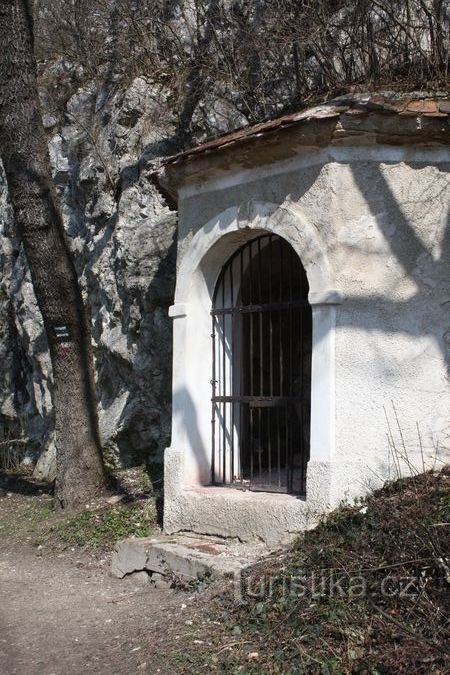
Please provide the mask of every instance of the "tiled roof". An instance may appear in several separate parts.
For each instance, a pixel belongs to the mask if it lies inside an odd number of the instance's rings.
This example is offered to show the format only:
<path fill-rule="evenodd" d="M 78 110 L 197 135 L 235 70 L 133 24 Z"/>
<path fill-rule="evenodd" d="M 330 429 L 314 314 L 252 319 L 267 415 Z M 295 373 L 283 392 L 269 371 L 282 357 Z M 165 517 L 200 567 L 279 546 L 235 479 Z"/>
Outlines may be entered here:
<path fill-rule="evenodd" d="M 450 99 L 443 97 L 429 97 L 416 94 L 389 94 L 363 95 L 359 94 L 340 97 L 329 102 L 314 106 L 295 113 L 285 115 L 278 118 L 243 128 L 203 143 L 168 158 L 164 161 L 163 165 L 172 164 L 205 153 L 211 152 L 245 140 L 265 135 L 275 130 L 296 125 L 309 120 L 315 120 L 327 118 L 337 118 L 343 115 L 360 116 L 366 116 L 372 114 L 397 115 L 401 119 L 407 117 L 419 117 L 450 118 Z"/>

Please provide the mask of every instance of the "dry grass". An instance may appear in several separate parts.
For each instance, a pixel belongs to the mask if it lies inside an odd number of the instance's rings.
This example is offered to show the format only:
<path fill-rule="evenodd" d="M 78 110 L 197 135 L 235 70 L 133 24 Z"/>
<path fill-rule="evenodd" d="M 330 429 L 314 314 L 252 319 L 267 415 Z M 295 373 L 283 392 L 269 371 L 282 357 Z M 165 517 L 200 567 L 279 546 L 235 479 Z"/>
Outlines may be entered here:
<path fill-rule="evenodd" d="M 388 485 L 357 505 L 336 510 L 315 529 L 301 537 L 289 552 L 277 555 L 253 568 L 241 585 L 243 605 L 231 600 L 216 601 L 215 617 L 221 623 L 214 640 L 214 654 L 202 654 L 202 663 L 209 661 L 211 671 L 233 673 L 356 673 L 435 674 L 448 672 L 450 652 L 448 645 L 449 567 L 450 478 L 444 471 L 437 475 L 428 473 L 397 481 Z"/>
<path fill-rule="evenodd" d="M 90 550 L 110 551 L 118 540 L 132 536 L 148 536 L 158 530 L 157 517 L 157 496 L 151 486 L 147 475 L 141 466 L 127 470 L 117 471 L 112 475 L 113 483 L 119 499 L 109 502 L 108 493 L 94 500 L 78 512 L 67 512 L 56 509 L 50 485 L 33 480 L 31 475 L 14 473 L 0 472 L 0 537 L 5 546 L 15 543 L 26 542 L 52 552 L 73 548 Z"/>

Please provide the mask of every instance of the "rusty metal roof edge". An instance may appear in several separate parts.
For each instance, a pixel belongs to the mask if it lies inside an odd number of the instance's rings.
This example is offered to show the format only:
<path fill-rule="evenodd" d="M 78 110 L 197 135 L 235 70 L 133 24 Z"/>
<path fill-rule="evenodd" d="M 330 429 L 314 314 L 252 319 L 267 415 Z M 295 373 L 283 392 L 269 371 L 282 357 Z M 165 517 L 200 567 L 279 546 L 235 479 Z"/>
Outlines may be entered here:
<path fill-rule="evenodd" d="M 419 98 L 415 98 L 413 94 L 406 94 L 393 97 L 380 94 L 369 95 L 345 96 L 264 122 L 260 122 L 208 140 L 198 145 L 164 159 L 160 165 L 160 169 L 189 159 L 204 154 L 209 154 L 231 145 L 264 136 L 281 128 L 289 127 L 314 120 L 337 118 L 345 114 L 370 115 L 378 114 L 389 115 L 397 115 L 400 121 L 410 117 L 450 118 L 450 99 L 443 96 L 434 96 Z"/>

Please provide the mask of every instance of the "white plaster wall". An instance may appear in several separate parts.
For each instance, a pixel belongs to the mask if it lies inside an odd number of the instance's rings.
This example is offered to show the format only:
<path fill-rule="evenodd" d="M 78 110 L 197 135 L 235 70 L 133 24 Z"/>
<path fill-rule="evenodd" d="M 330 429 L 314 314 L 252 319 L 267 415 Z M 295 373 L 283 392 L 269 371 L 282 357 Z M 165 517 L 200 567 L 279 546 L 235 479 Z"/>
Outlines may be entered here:
<path fill-rule="evenodd" d="M 200 261 L 207 253 L 209 242 L 194 236 L 208 223 L 210 229 L 228 233 L 237 210 L 252 228 L 270 222 L 273 230 L 302 247 L 302 257 L 313 292 L 336 290 L 343 294 L 343 303 L 336 306 L 336 335 L 322 349 L 335 349 L 335 370 L 326 383 L 326 391 L 315 390 L 314 396 L 332 398 L 333 420 L 312 422 L 312 434 L 317 434 L 316 454 L 309 468 L 307 506 L 314 511 L 363 493 L 396 474 L 399 465 L 406 472 L 450 460 L 450 391 L 448 377 L 450 337 L 450 293 L 449 152 L 442 148 L 419 150 L 380 146 L 352 148 L 341 147 L 312 153 L 294 162 L 240 172 L 201 186 L 188 186 L 181 191 L 177 303 L 187 302 L 194 288 L 200 300 L 182 328 L 199 341 L 198 360 L 190 360 L 184 371 L 192 411 L 201 411 L 210 395 L 209 380 L 200 374 L 208 363 L 209 334 L 197 332 L 202 320 L 196 312 L 210 312 L 210 298 L 200 270 L 192 270 L 192 288 L 188 282 L 194 247 Z M 204 508 L 192 506 L 202 500 L 183 492 L 184 507 L 167 504 L 166 528 L 208 530 Z M 196 454 L 186 431 L 186 420 L 175 420 L 170 458 L 184 452 L 185 461 Z M 297 506 L 278 503 L 280 539 L 286 530 L 284 513 L 290 511 L 295 530 L 305 519 L 305 503 L 296 499 Z M 208 269 L 219 269 L 245 232 L 238 229 L 234 239 L 209 254 Z M 246 537 L 256 536 L 276 540 L 276 517 L 264 523 L 264 509 L 259 501 L 260 520 Z M 207 458 L 209 452 L 210 414 L 199 413 L 202 454 Z M 239 498 L 241 515 L 227 533 L 236 536 L 246 507 L 255 515 L 250 495 L 246 500 Z M 192 487 L 207 474 L 207 461 L 196 475 L 181 471 Z M 261 204 L 280 205 L 280 210 L 262 215 Z M 317 332 L 321 313 L 318 307 L 314 320 Z M 180 338 L 177 353 L 187 344 Z"/>
<path fill-rule="evenodd" d="M 336 462 L 350 458 L 369 470 L 352 482 L 351 469 L 345 477 L 349 496 L 396 473 L 392 453 L 403 456 L 402 471 L 422 470 L 421 442 L 426 465 L 433 463 L 437 452 L 437 466 L 448 459 L 450 397 L 448 377 L 449 354 L 445 336 L 450 327 L 449 309 L 450 305 L 449 197 L 450 189 L 448 165 L 427 166 L 411 163 L 368 162 L 334 163 L 332 180 L 336 193 L 351 195 L 351 199 L 336 199 L 334 211 L 336 242 L 328 254 L 346 299 L 337 318 L 336 415 Z M 337 480 L 334 488 L 336 496 L 342 489 Z M 389 426 L 394 438 L 388 443 Z"/>

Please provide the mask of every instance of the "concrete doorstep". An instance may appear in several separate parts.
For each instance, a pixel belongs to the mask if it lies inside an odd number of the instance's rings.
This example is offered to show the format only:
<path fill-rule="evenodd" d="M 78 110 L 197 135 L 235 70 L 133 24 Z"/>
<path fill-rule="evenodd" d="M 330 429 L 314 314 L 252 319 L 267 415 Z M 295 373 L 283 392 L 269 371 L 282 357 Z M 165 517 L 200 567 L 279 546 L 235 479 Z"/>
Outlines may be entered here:
<path fill-rule="evenodd" d="M 164 535 L 148 538 L 128 538 L 117 543 L 112 557 L 111 570 L 112 575 L 118 578 L 122 578 L 129 574 L 142 571 L 188 581 L 202 578 L 206 576 L 219 577 L 233 576 L 255 562 L 262 556 L 268 553 L 267 548 L 260 544 L 250 545 L 204 536 L 184 534 L 169 536 Z"/>

